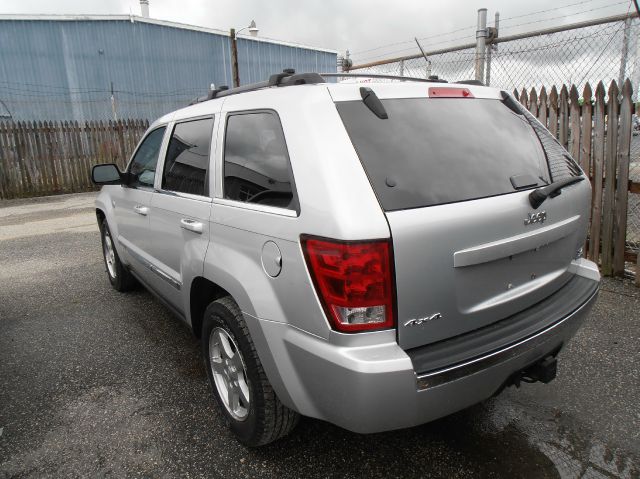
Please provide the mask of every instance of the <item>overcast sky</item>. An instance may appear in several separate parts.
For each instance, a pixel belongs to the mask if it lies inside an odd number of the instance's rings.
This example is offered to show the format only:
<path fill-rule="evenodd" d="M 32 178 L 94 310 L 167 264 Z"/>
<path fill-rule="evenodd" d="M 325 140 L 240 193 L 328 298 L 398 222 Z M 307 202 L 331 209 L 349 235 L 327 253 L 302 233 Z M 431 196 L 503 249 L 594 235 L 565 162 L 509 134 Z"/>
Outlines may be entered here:
<path fill-rule="evenodd" d="M 474 41 L 477 8 L 488 8 L 488 18 L 492 21 L 496 10 L 501 14 L 500 33 L 505 35 L 627 12 L 630 6 L 630 0 L 537 0 L 533 1 L 497 0 L 448 0 L 321 0 L 317 1 L 291 0 L 150 0 L 150 17 L 226 30 L 232 27 L 242 28 L 255 18 L 261 36 L 344 51 L 348 47 L 355 62 L 408 54 L 417 52 L 413 38 L 419 36 L 427 49 Z M 0 13 L 57 14 L 140 14 L 139 0 L 1 0 Z"/>

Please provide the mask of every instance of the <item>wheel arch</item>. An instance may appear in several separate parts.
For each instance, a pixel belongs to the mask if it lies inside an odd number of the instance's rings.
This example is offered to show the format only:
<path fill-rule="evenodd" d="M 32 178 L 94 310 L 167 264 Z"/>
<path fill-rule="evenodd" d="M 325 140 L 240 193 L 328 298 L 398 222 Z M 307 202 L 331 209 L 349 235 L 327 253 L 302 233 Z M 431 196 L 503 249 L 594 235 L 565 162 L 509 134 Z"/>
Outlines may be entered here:
<path fill-rule="evenodd" d="M 226 289 L 206 278 L 201 276 L 197 276 L 192 280 L 190 288 L 190 297 L 189 301 L 190 311 L 190 320 L 192 329 L 195 336 L 200 338 L 204 313 L 208 305 L 212 302 L 222 297 L 227 296 L 233 297 Z"/>
<path fill-rule="evenodd" d="M 101 209 L 100 208 L 96 208 L 95 211 L 96 217 L 98 224 L 99 228 L 102 229 L 102 224 L 106 217 L 106 216 L 105 212 Z"/>

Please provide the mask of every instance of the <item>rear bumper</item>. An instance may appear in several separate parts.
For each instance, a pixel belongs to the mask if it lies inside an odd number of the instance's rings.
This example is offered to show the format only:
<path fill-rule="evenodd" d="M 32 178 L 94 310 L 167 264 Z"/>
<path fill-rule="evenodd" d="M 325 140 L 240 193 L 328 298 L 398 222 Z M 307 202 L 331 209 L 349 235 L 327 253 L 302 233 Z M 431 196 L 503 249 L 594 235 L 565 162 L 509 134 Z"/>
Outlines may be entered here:
<path fill-rule="evenodd" d="M 434 355 L 421 350 L 421 356 L 403 351 L 397 344 L 394 332 L 389 331 L 367 335 L 333 335 L 328 342 L 282 324 L 257 320 L 261 329 L 259 351 L 264 347 L 269 348 L 269 359 L 263 362 L 274 388 L 285 404 L 303 414 L 325 420 L 355 432 L 370 433 L 414 426 L 442 417 L 486 399 L 500 389 L 514 373 L 522 370 L 544 357 L 559 350 L 575 333 L 595 302 L 599 286 L 599 277 L 593 265 L 583 260 L 577 267 L 576 278 L 581 293 L 579 304 L 567 300 L 564 310 L 555 311 L 555 318 L 533 332 L 494 349 L 484 349 L 483 353 L 460 360 L 459 352 L 465 348 L 458 337 L 449 345 L 440 343 Z M 429 370 L 425 357 L 436 367 Z M 444 364 L 447 357 L 456 359 Z M 575 295 L 576 282 L 571 293 Z M 480 342 L 488 340 L 481 337 Z"/>
<path fill-rule="evenodd" d="M 491 368 L 496 365 L 521 357 L 529 358 L 531 362 L 523 364 L 524 368 L 547 354 L 540 355 L 540 351 L 544 351 L 548 354 L 557 350 L 564 345 L 567 340 L 573 336 L 596 299 L 598 290 L 596 289 L 590 296 L 576 311 L 536 333 L 500 349 L 452 366 L 429 372 L 416 375 L 417 389 L 420 391 L 454 381 Z M 548 348 L 553 342 L 557 343 L 556 347 Z"/>

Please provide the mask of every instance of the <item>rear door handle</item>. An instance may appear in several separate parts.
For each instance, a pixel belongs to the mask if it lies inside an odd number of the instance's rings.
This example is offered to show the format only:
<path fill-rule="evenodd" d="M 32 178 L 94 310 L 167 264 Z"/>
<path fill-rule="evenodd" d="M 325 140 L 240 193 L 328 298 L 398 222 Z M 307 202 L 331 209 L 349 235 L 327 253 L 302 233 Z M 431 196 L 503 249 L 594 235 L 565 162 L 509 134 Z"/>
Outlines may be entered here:
<path fill-rule="evenodd" d="M 145 206 L 139 205 L 137 205 L 133 208 L 135 212 L 141 215 L 145 216 L 148 214 L 149 208 Z"/>
<path fill-rule="evenodd" d="M 186 218 L 182 218 L 180 221 L 181 228 L 200 234 L 203 232 L 203 223 L 201 222 Z"/>

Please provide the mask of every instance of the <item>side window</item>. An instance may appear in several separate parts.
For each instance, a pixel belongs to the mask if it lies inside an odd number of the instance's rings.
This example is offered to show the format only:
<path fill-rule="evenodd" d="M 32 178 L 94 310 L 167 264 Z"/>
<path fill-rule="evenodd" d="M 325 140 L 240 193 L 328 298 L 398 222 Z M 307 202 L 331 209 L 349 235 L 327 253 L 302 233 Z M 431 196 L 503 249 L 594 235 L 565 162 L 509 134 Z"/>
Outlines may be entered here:
<path fill-rule="evenodd" d="M 293 182 L 288 154 L 280 121 L 276 114 L 268 112 L 254 112 L 229 115 L 227 121 L 225 139 L 224 162 L 224 198 L 239 201 L 292 209 L 296 208 L 293 189 Z"/>
<path fill-rule="evenodd" d="M 166 127 L 162 127 L 154 130 L 146 136 L 134 156 L 129 167 L 129 172 L 135 178 L 130 184 L 130 186 L 136 186 L 153 187 L 157 162 Z"/>
<path fill-rule="evenodd" d="M 213 123 L 213 118 L 208 118 L 180 123 L 176 124 L 168 146 L 162 181 L 162 189 L 204 196 L 208 196 L 207 174 L 209 167 L 209 157 Z"/>

